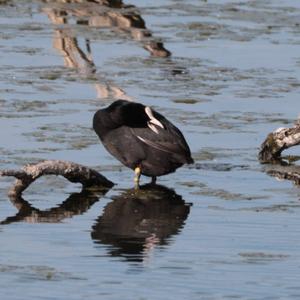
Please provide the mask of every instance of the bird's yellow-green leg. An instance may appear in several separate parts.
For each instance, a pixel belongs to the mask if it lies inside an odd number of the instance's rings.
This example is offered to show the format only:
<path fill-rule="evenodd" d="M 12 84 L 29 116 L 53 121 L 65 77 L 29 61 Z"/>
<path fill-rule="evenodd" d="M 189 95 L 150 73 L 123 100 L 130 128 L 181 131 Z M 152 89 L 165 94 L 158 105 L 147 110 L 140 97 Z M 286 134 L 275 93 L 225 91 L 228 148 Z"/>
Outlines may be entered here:
<path fill-rule="evenodd" d="M 151 184 L 155 185 L 156 183 L 156 178 L 157 180 L 156 176 L 152 176 Z"/>
<path fill-rule="evenodd" d="M 139 182 L 141 174 L 141 169 L 140 167 L 136 167 L 134 171 L 135 173 L 134 181 L 137 187 L 138 185 L 139 187 Z"/>

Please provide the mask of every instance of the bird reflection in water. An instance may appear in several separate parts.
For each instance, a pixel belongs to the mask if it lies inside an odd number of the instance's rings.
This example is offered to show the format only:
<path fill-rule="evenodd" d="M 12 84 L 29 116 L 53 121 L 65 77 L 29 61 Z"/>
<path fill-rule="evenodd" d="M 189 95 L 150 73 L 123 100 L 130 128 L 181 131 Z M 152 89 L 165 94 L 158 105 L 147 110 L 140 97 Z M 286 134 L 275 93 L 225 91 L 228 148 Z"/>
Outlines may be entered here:
<path fill-rule="evenodd" d="M 149 184 L 140 187 L 140 189 L 131 189 L 127 190 L 120 195 L 113 197 L 113 201 L 106 205 L 103 213 L 97 220 L 92 229 L 91 236 L 95 243 L 109 245 L 109 254 L 112 256 L 118 256 L 123 257 L 132 262 L 147 262 L 151 255 L 152 250 L 158 245 L 166 245 L 169 243 L 171 236 L 178 234 L 184 225 L 190 211 L 190 205 L 185 202 L 182 197 L 169 188 L 159 185 L 153 185 Z"/>
<path fill-rule="evenodd" d="M 96 0 L 92 1 L 86 0 L 43 0 L 43 5 L 42 9 L 48 16 L 55 28 L 54 47 L 61 53 L 64 58 L 65 66 L 71 68 L 75 68 L 82 74 L 89 78 L 100 79 L 99 75 L 95 78 L 96 68 L 92 56 L 90 40 L 85 37 L 85 50 L 80 47 L 76 36 L 80 30 L 78 26 L 87 26 L 91 28 L 109 28 L 114 32 L 124 34 L 131 39 L 139 42 L 152 56 L 159 57 L 167 57 L 171 55 L 170 51 L 164 48 L 163 43 L 152 35 L 151 31 L 147 27 L 137 8 L 132 5 L 127 5 L 119 0 Z M 121 98 L 131 100 L 121 88 L 111 82 L 108 83 L 107 80 L 101 80 L 95 84 L 99 98 L 106 98 L 110 96 L 115 99 Z"/>
<path fill-rule="evenodd" d="M 39 209 L 34 207 L 20 195 L 15 197 L 10 197 L 10 201 L 15 207 L 18 211 L 15 216 L 8 217 L 4 220 L 0 222 L 1 225 L 17 222 L 40 223 L 58 223 L 67 218 L 71 218 L 76 215 L 79 215 L 84 213 L 106 193 L 109 189 L 104 189 L 95 191 L 87 190 L 83 189 L 80 193 L 73 193 L 63 202 L 59 206 L 44 210 Z"/>

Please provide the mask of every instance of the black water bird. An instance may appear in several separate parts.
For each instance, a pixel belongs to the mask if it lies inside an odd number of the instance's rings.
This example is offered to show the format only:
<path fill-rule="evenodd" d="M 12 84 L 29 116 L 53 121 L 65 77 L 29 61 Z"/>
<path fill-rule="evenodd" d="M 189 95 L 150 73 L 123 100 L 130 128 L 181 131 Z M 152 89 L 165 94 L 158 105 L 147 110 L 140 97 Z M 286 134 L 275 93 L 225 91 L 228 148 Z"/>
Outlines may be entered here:
<path fill-rule="evenodd" d="M 168 174 L 173 172 L 184 164 L 188 164 L 193 163 L 189 147 L 181 131 L 163 116 L 159 113 L 149 107 L 139 103 L 122 100 L 117 100 L 106 108 L 98 110 L 94 116 L 93 123 L 93 127 L 106 149 L 115 157 L 125 165 L 135 171 L 135 181 L 138 185 L 140 174 L 152 177 L 152 182 L 155 182 L 157 176 Z"/>

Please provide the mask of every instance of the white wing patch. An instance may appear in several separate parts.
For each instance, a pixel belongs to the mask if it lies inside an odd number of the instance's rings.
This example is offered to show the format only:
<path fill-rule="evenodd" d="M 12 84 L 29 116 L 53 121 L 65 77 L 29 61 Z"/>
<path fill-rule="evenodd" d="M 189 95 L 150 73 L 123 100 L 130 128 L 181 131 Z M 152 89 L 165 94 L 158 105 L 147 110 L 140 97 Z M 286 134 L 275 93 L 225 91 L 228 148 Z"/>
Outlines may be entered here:
<path fill-rule="evenodd" d="M 144 142 L 145 144 L 146 142 L 146 140 L 139 136 L 137 136 L 137 138 Z"/>
<path fill-rule="evenodd" d="M 149 140 L 147 140 L 137 135 L 137 138 L 149 146 L 159 150 L 162 151 L 170 153 L 173 153 L 172 149 L 168 149 L 168 148 L 162 145 L 158 144 L 156 144 L 156 143 Z"/>
<path fill-rule="evenodd" d="M 149 121 L 148 120 L 147 125 L 151 130 L 157 134 L 159 133 L 155 125 L 154 125 Z"/>
<path fill-rule="evenodd" d="M 164 129 L 164 127 L 162 123 L 154 117 L 153 113 L 150 107 L 146 106 L 148 107 L 145 107 L 145 111 L 148 116 L 150 120 L 150 121 L 147 122 L 148 127 L 154 132 L 157 134 L 159 133 L 156 127 L 157 126 L 158 126 Z"/>

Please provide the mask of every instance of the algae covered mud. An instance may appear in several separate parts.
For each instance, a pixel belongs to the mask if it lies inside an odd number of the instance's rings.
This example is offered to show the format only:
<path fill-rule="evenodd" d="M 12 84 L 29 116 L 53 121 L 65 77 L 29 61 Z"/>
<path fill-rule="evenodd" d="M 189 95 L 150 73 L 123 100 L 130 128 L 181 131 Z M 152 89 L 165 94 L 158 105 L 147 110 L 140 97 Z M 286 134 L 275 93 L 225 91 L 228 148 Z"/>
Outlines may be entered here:
<path fill-rule="evenodd" d="M 70 160 L 96 169 L 117 185 L 106 191 L 82 191 L 80 185 L 72 184 L 59 177 L 40 178 L 20 197 L 9 200 L 7 192 L 12 182 L 8 177 L 0 180 L 0 291 L 1 299 L 14 300 L 27 298 L 42 299 L 300 299 L 299 187 L 288 180 L 278 181 L 257 161 L 258 148 L 269 132 L 279 127 L 290 127 L 299 114 L 300 70 L 300 4 L 296 1 L 178 1 L 172 0 L 158 1 L 19 1 L 0 1 L 0 157 L 1 169 L 17 169 L 25 164 L 47 159 Z M 132 172 L 121 165 L 103 149 L 91 128 L 93 113 L 118 98 L 136 100 L 152 107 L 163 114 L 181 129 L 191 147 L 196 164 L 181 168 L 175 173 L 159 178 L 156 188 L 149 186 L 147 178 L 142 178 L 142 188 L 137 192 L 133 187 Z M 300 151 L 295 147 L 286 154 L 296 154 Z"/>

